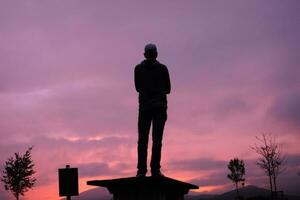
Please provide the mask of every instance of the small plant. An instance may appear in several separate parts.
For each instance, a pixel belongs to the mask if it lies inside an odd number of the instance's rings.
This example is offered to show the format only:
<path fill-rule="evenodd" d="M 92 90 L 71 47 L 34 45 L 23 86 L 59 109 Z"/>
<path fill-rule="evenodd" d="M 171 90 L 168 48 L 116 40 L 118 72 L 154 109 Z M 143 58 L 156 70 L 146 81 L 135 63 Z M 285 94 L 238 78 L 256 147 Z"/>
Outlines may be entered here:
<path fill-rule="evenodd" d="M 230 170 L 230 174 L 227 175 L 228 178 L 235 183 L 237 195 L 238 198 L 239 196 L 238 183 L 241 182 L 243 182 L 244 184 L 245 178 L 244 179 L 245 171 L 245 165 L 243 160 L 239 160 L 238 158 L 233 158 L 235 159 L 231 159 L 228 165 L 228 169 Z"/>
<path fill-rule="evenodd" d="M 23 196 L 29 189 L 33 187 L 36 181 L 36 180 L 33 176 L 35 172 L 33 169 L 34 165 L 32 160 L 31 157 L 31 153 L 32 147 L 30 147 L 25 153 L 24 155 L 20 155 L 19 153 L 15 153 L 14 157 L 9 157 L 5 163 L 5 164 L 2 177 L 1 180 L 4 184 L 5 191 L 6 190 L 10 190 L 17 200 L 19 200 L 21 194 Z"/>

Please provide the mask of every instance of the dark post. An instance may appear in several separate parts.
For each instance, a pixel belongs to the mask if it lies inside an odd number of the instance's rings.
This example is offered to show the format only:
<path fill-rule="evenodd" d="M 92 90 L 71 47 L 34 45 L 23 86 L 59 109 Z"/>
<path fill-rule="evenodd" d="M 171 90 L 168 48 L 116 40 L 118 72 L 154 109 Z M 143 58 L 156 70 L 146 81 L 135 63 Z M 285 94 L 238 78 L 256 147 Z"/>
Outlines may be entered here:
<path fill-rule="evenodd" d="M 78 169 L 76 168 L 70 168 L 70 166 L 66 164 L 66 168 L 61 169 L 57 170 L 59 171 L 59 196 L 66 196 L 67 200 L 71 200 L 71 196 L 78 196 L 79 193 L 78 188 Z"/>
<path fill-rule="evenodd" d="M 67 200 L 71 200 L 71 196 L 69 194 L 67 197 Z M 70 165 L 66 165 L 66 169 L 70 169 Z"/>

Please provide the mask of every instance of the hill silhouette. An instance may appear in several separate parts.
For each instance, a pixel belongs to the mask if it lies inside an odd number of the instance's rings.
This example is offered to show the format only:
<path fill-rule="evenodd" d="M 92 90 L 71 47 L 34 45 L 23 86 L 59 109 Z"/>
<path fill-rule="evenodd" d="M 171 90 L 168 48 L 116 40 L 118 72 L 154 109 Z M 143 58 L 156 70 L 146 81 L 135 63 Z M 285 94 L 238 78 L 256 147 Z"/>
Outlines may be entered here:
<path fill-rule="evenodd" d="M 77 197 L 72 197 L 72 199 L 77 200 L 111 200 L 112 196 L 106 189 L 102 188 L 96 188 L 80 193 L 81 194 Z M 219 195 L 213 194 L 206 194 L 192 195 L 188 195 L 184 198 L 187 200 L 231 200 L 235 199 L 236 195 L 236 190 L 232 190 Z M 252 185 L 249 185 L 239 189 L 240 194 L 245 198 L 249 198 L 253 197 L 262 196 L 266 197 L 269 196 L 270 192 L 269 190 L 262 188 L 257 187 Z M 284 195 L 286 196 L 288 200 L 300 200 L 300 196 Z"/>
<path fill-rule="evenodd" d="M 259 197 L 257 196 L 264 197 L 269 197 L 270 195 L 270 190 L 264 189 L 265 188 L 260 188 L 256 186 L 250 185 L 244 187 L 239 189 L 239 191 L 240 195 L 244 197 L 245 199 L 250 198 Z M 236 190 L 233 190 L 229 191 L 219 195 L 206 195 L 208 194 L 202 195 L 202 194 L 194 196 L 191 196 L 186 199 L 191 200 L 234 200 L 236 197 Z M 300 196 L 286 195 L 284 196 L 287 197 L 288 200 L 300 200 Z"/>
<path fill-rule="evenodd" d="M 110 200 L 112 199 L 112 195 L 104 188 L 102 188 L 98 187 L 100 188 L 91 189 L 83 192 L 78 195 L 80 196 L 72 196 L 72 200 Z"/>
<path fill-rule="evenodd" d="M 266 197 L 270 195 L 270 191 L 266 189 L 257 187 L 252 185 L 249 185 L 239 189 L 239 191 L 240 195 L 244 197 L 244 198 L 248 198 L 258 196 L 262 196 Z M 214 200 L 232 199 L 235 199 L 236 195 L 236 190 L 232 190 L 232 191 L 227 192 L 220 195 L 214 198 Z"/>

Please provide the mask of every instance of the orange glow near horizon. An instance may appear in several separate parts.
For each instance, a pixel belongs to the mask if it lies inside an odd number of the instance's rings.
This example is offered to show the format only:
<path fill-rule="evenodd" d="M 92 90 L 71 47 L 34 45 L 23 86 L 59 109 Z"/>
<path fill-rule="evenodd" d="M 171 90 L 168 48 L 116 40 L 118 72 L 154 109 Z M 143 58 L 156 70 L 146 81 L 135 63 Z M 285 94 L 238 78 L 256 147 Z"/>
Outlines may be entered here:
<path fill-rule="evenodd" d="M 35 187 L 31 190 L 27 191 L 29 192 L 25 194 L 24 199 L 29 200 L 47 199 L 48 200 L 56 200 L 60 199 L 58 191 L 58 183 L 54 182 L 56 183 L 50 183 L 44 186 L 39 186 Z"/>

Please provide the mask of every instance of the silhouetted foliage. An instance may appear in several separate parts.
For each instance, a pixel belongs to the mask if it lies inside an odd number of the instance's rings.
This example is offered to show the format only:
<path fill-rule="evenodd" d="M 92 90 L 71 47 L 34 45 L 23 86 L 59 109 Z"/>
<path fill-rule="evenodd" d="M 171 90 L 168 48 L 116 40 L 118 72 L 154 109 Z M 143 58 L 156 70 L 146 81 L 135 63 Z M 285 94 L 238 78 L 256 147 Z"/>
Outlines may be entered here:
<path fill-rule="evenodd" d="M 274 136 L 271 135 L 273 134 L 262 134 L 261 138 L 256 136 L 257 140 L 261 143 L 258 145 L 254 145 L 256 146 L 251 148 L 260 155 L 258 162 L 256 164 L 268 175 L 269 179 L 270 188 L 271 192 L 277 192 L 277 179 L 278 175 L 282 172 L 285 162 L 285 160 L 277 143 Z"/>
<path fill-rule="evenodd" d="M 245 174 L 245 165 L 243 160 L 239 160 L 238 158 L 233 158 L 235 159 L 231 159 L 228 165 L 228 169 L 230 170 L 230 174 L 227 175 L 228 178 L 235 183 L 237 194 L 238 198 L 239 196 L 238 183 L 240 182 L 244 182 L 245 180 L 244 176 Z"/>
<path fill-rule="evenodd" d="M 32 147 L 30 147 L 25 153 L 24 155 L 20 155 L 19 153 L 15 153 L 15 156 L 13 157 L 8 158 L 5 164 L 2 177 L 1 180 L 4 184 L 5 191 L 6 190 L 7 190 L 11 191 L 17 200 L 19 199 L 20 195 L 24 196 L 22 195 L 35 185 L 36 180 L 33 176 L 35 172 L 33 169 L 34 165 L 32 160 L 31 157 L 31 153 Z"/>

